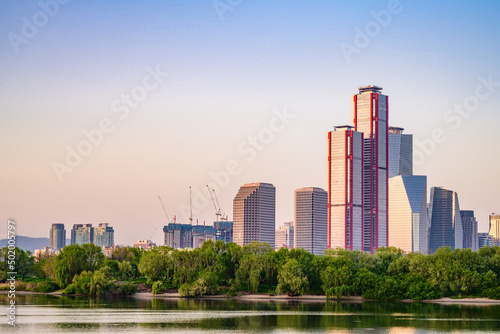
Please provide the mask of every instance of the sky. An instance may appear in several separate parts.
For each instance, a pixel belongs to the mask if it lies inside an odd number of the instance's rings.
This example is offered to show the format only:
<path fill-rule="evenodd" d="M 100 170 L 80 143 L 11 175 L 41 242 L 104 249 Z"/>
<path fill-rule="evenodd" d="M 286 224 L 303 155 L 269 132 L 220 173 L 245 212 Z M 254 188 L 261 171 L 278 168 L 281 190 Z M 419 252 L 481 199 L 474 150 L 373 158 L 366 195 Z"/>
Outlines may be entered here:
<path fill-rule="evenodd" d="M 326 187 L 326 134 L 337 125 L 350 124 L 350 96 L 357 93 L 358 86 L 378 85 L 389 98 L 389 123 L 414 135 L 415 174 L 428 176 L 428 187 L 441 186 L 458 192 L 461 210 L 475 210 L 480 232 L 487 232 L 489 213 L 500 211 L 499 143 L 500 103 L 500 4 L 496 1 L 295 1 L 199 0 L 131 2 L 119 1 L 36 0 L 0 2 L 0 152 L 0 209 L 5 228 L 0 228 L 0 239 L 7 236 L 7 219 L 15 219 L 19 235 L 47 237 L 52 223 L 65 223 L 68 239 L 72 224 L 108 222 L 115 230 L 115 244 L 130 245 L 140 239 L 150 239 L 163 245 L 163 227 L 176 216 L 176 222 L 189 223 L 190 186 L 194 222 L 211 224 L 216 214 L 205 185 L 215 188 L 221 209 L 232 220 L 232 202 L 241 184 L 267 181 L 276 187 L 276 225 L 293 219 L 293 190 L 303 187 Z M 158 195 L 163 199 L 168 217 L 164 213 Z"/>

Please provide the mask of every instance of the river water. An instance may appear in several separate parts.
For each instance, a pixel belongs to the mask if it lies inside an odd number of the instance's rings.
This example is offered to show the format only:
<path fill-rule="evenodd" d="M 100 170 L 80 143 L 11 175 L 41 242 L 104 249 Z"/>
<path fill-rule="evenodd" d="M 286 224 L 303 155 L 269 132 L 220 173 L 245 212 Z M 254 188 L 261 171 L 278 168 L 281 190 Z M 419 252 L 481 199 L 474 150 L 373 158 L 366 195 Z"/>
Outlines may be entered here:
<path fill-rule="evenodd" d="M 403 333 L 484 333 L 500 331 L 500 305 L 486 306 L 441 305 L 418 303 L 388 303 L 366 302 L 361 303 L 343 302 L 315 303 L 291 302 L 260 302 L 181 299 L 177 300 L 125 298 L 117 299 L 104 299 L 43 295 L 16 295 L 16 327 L 7 324 L 6 307 L 4 320 L 0 325 L 0 333 L 157 333 L 161 332 L 174 333 Z M 0 304 L 7 305 L 8 300 L 6 295 L 0 295 Z"/>

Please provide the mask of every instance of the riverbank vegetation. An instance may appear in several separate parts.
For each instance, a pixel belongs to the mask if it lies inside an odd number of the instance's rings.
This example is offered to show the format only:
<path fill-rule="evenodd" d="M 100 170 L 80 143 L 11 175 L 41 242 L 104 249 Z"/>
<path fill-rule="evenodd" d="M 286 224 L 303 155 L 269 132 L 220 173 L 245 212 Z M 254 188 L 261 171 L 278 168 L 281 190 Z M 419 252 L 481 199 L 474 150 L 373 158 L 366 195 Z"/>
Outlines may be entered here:
<path fill-rule="evenodd" d="M 117 247 L 110 258 L 106 259 L 99 248 L 92 244 L 67 246 L 61 250 L 57 256 L 36 259 L 20 249 L 16 254 L 23 269 L 17 271 L 28 290 L 47 292 L 59 290 L 66 294 L 97 295 L 124 295 L 136 293 L 138 286 L 148 286 L 153 294 L 177 290 L 181 296 L 189 297 L 218 294 L 233 296 L 243 293 L 287 294 L 293 296 L 308 294 L 324 295 L 328 298 L 355 296 L 376 300 L 433 299 L 444 297 L 485 297 L 500 300 L 500 247 L 485 247 L 476 252 L 469 249 L 452 250 L 443 247 L 430 256 L 414 253 L 405 254 L 394 247 L 382 248 L 372 255 L 357 251 L 327 250 L 324 256 L 317 256 L 303 250 L 282 248 L 277 252 L 265 243 L 252 243 L 242 247 L 232 243 L 206 241 L 202 247 L 190 250 L 180 250 L 162 246 L 146 251 L 129 247 Z M 2 279 L 6 280 L 5 248 L 0 251 Z"/>

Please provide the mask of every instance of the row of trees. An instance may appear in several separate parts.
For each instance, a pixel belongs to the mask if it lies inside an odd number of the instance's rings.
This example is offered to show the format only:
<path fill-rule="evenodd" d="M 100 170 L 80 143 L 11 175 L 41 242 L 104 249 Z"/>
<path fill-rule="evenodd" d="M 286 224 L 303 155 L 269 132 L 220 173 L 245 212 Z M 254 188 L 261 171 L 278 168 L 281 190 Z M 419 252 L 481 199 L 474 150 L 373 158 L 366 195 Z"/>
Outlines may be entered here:
<path fill-rule="evenodd" d="M 301 249 L 282 249 L 275 251 L 265 243 L 252 243 L 242 247 L 237 244 L 207 241 L 199 248 L 191 250 L 180 250 L 162 246 L 146 251 L 129 247 L 116 248 L 110 259 L 105 259 L 100 249 L 92 244 L 67 246 L 56 256 L 31 261 L 29 256 L 23 274 L 45 278 L 47 289 L 62 288 L 65 293 L 93 295 L 134 293 L 140 280 L 152 288 L 154 294 L 173 289 L 178 290 L 182 296 L 195 296 L 224 293 L 232 296 L 243 292 L 297 295 L 306 293 L 323 294 L 328 298 L 357 295 L 368 299 L 385 300 L 413 299 L 418 300 L 439 298 L 443 296 L 479 296 L 500 299 L 500 247 L 486 247 L 474 252 L 469 249 L 453 250 L 442 248 L 432 255 L 423 255 L 419 253 L 404 254 L 401 250 L 393 247 L 382 248 L 372 255 L 357 251 L 327 250 L 324 256 L 318 256 Z M 5 260 L 3 248 L 0 256 Z"/>

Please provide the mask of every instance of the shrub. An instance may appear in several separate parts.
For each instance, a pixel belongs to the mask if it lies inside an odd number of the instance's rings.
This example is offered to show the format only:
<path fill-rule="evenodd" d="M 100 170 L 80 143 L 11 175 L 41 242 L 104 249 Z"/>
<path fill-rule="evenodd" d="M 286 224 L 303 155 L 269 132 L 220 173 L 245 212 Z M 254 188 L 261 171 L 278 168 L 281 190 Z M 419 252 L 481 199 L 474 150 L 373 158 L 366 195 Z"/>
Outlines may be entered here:
<path fill-rule="evenodd" d="M 138 287 L 137 285 L 130 282 L 115 282 L 110 284 L 109 293 L 120 296 L 131 295 L 137 292 Z"/>
<path fill-rule="evenodd" d="M 152 289 L 152 294 L 154 295 L 162 293 L 165 291 L 163 283 L 161 281 L 157 281 L 153 284 Z"/>
<path fill-rule="evenodd" d="M 201 273 L 200 277 L 191 284 L 187 283 L 182 284 L 179 290 L 179 296 L 192 297 L 198 296 L 209 295 L 214 294 L 218 292 L 217 277 L 216 273 L 209 271 L 205 271 Z"/>
<path fill-rule="evenodd" d="M 44 281 L 39 283 L 34 287 L 33 291 L 37 292 L 41 292 L 48 293 L 56 291 L 60 288 L 59 287 L 56 282 L 52 281 Z"/>

